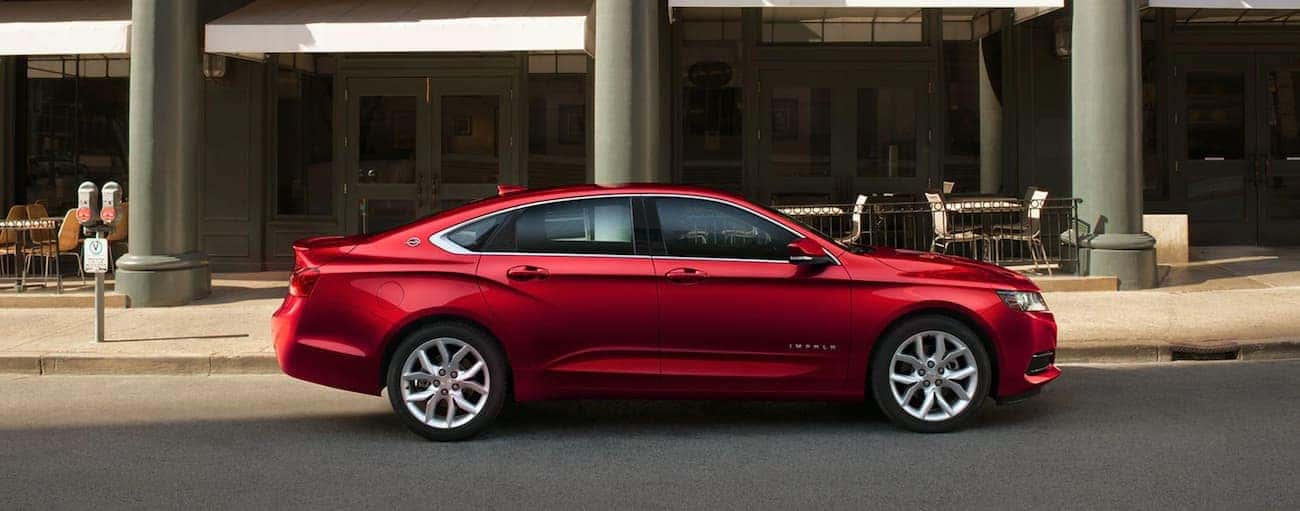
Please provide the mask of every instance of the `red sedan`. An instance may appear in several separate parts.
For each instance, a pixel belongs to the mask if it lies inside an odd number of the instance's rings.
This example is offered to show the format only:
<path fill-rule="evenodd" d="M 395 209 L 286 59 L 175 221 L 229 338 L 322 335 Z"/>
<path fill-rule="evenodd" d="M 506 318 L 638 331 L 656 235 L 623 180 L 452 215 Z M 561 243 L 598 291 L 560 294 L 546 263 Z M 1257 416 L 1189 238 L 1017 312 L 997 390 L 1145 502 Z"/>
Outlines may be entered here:
<path fill-rule="evenodd" d="M 705 189 L 660 185 L 633 185 L 614 187 L 583 186 L 531 191 L 503 189 L 504 193 L 371 236 L 309 238 L 295 244 L 296 261 L 288 296 L 273 318 L 275 345 L 281 368 L 295 378 L 377 396 L 385 389 L 396 412 L 413 431 L 433 440 L 465 439 L 487 428 L 507 401 L 580 398 L 754 399 L 861 401 L 871 395 L 891 420 L 908 429 L 925 432 L 949 431 L 969 421 L 988 397 L 1009 402 L 1032 395 L 1060 374 L 1054 363 L 1057 325 L 1033 282 L 1017 273 L 967 259 L 901 250 L 844 246 L 781 214 L 730 195 Z"/>

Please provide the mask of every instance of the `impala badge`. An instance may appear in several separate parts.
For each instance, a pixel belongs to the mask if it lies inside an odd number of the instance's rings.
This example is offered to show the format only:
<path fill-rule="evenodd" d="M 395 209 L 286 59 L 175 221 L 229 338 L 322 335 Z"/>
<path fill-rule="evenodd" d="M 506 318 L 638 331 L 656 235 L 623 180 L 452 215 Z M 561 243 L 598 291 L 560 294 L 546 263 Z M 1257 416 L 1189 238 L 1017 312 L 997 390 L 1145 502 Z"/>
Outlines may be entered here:
<path fill-rule="evenodd" d="M 420 239 L 416 237 L 411 237 L 404 243 L 409 247 L 417 247 L 420 243 Z"/>
<path fill-rule="evenodd" d="M 833 344 L 813 344 L 794 343 L 788 344 L 788 348 L 792 350 L 803 351 L 837 351 L 837 345 Z"/>

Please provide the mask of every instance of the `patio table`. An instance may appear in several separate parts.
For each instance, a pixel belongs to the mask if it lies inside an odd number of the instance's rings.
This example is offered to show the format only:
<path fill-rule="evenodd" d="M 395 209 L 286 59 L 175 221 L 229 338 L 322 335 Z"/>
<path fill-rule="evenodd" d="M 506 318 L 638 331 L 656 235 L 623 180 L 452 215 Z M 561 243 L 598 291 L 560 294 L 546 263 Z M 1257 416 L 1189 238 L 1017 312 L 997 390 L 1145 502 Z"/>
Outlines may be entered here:
<path fill-rule="evenodd" d="M 10 220 L 0 220 L 0 230 L 15 231 L 14 266 L 16 274 L 12 277 L 4 277 L 15 281 L 15 291 L 20 293 L 26 290 L 25 259 L 22 254 L 26 239 L 34 231 L 46 230 L 56 234 L 63 218 L 48 217 L 46 218 Z M 56 271 L 57 290 L 60 294 L 63 289 L 61 267 L 60 269 L 57 256 L 55 263 Z M 53 243 L 58 243 L 56 238 Z M 42 287 L 46 286 L 42 282 Z"/>

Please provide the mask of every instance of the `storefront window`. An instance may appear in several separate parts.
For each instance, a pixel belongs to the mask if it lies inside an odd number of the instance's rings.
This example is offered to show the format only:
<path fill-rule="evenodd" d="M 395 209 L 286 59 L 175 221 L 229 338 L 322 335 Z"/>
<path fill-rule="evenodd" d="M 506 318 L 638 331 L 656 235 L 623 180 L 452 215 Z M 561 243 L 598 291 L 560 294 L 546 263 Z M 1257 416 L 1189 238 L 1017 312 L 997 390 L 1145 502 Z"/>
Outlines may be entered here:
<path fill-rule="evenodd" d="M 943 61 L 947 102 L 945 110 L 946 122 L 946 138 L 944 148 L 943 180 L 953 182 L 955 193 L 975 193 L 981 190 L 980 94 L 986 93 L 996 94 L 1000 80 L 1000 55 L 1001 35 L 998 31 L 1009 23 L 1010 16 L 1002 9 L 943 9 L 942 14 L 944 39 L 943 48 Z M 981 51 L 989 68 L 990 91 L 982 91 L 980 81 Z"/>
<path fill-rule="evenodd" d="M 330 58 L 302 54 L 297 55 L 280 55 L 280 65 L 277 71 L 277 149 L 276 212 L 280 215 L 304 215 L 327 216 L 333 213 L 333 123 L 333 66 Z"/>
<path fill-rule="evenodd" d="M 771 44 L 895 43 L 924 43 L 924 38 L 922 10 L 918 8 L 764 8 L 762 12 L 761 42 Z"/>
<path fill-rule="evenodd" d="M 744 99 L 742 72 L 737 43 L 728 41 L 684 43 L 679 61 L 681 153 L 679 180 L 686 184 L 708 186 L 739 194 L 743 192 L 743 143 L 742 139 Z"/>
<path fill-rule="evenodd" d="M 56 215 L 75 206 L 76 189 L 80 182 L 88 180 L 101 184 L 110 180 L 116 181 L 129 191 L 127 167 L 127 133 L 129 60 L 125 57 L 28 57 L 22 100 L 25 104 L 24 115 L 20 121 L 24 138 L 25 160 L 18 173 L 19 187 L 26 195 L 20 199 L 30 203 L 45 202 L 49 213 Z"/>
<path fill-rule="evenodd" d="M 583 54 L 535 54 L 529 56 L 528 99 L 528 187 L 537 188 L 581 184 L 587 181 L 586 161 L 587 145 L 587 89 L 586 80 L 587 56 Z"/>
<path fill-rule="evenodd" d="M 1169 173 L 1161 155 L 1158 108 L 1160 84 L 1157 78 L 1158 58 L 1156 37 L 1158 30 L 1154 9 L 1147 9 L 1142 12 L 1141 35 L 1142 119 L 1143 191 L 1144 200 L 1161 201 L 1169 199 Z"/>

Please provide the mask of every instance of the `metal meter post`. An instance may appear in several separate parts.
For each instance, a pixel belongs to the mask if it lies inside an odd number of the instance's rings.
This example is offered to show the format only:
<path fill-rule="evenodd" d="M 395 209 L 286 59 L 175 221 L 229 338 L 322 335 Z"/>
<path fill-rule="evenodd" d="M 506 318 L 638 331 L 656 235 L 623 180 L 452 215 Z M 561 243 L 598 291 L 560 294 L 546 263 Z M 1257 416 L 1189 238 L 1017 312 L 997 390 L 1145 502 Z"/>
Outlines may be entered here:
<path fill-rule="evenodd" d="M 95 273 L 95 293 L 94 298 L 95 316 L 94 333 L 96 342 L 104 342 L 104 311 L 105 275 L 111 260 L 106 235 L 112 231 L 112 224 L 117 218 L 117 211 L 121 198 L 121 187 L 115 182 L 106 183 L 101 192 L 90 182 L 84 182 L 79 188 L 79 205 L 76 215 L 87 235 L 94 236 L 85 240 L 83 251 L 83 271 Z"/>

